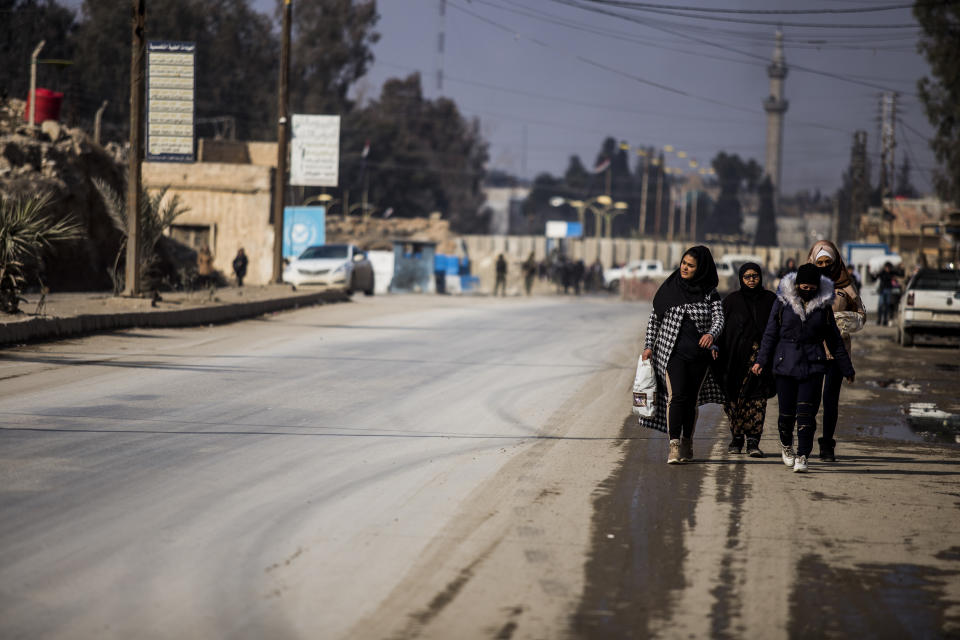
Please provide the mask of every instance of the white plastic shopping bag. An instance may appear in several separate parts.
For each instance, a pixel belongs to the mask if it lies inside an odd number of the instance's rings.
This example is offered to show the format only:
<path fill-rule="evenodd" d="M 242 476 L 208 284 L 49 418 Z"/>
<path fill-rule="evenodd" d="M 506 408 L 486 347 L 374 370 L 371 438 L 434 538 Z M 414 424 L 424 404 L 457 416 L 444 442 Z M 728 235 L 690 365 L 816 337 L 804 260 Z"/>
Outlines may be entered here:
<path fill-rule="evenodd" d="M 635 416 L 648 418 L 653 416 L 656 397 L 656 379 L 652 361 L 652 358 L 645 361 L 641 358 L 638 363 L 633 388 L 633 412 Z"/>

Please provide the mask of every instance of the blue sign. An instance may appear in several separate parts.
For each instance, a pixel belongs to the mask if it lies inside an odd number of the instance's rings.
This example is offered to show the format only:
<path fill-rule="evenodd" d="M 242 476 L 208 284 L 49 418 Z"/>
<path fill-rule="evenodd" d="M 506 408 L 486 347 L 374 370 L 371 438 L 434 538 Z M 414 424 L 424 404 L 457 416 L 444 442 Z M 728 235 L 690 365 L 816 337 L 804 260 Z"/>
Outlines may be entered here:
<path fill-rule="evenodd" d="M 308 246 L 325 244 L 325 208 L 321 206 L 310 206 L 306 207 L 285 207 L 284 213 L 282 256 L 286 258 L 299 256 Z"/>
<path fill-rule="evenodd" d="M 573 237 L 575 238 L 582 237 L 583 233 L 582 226 L 579 222 L 567 222 L 566 237 Z"/>

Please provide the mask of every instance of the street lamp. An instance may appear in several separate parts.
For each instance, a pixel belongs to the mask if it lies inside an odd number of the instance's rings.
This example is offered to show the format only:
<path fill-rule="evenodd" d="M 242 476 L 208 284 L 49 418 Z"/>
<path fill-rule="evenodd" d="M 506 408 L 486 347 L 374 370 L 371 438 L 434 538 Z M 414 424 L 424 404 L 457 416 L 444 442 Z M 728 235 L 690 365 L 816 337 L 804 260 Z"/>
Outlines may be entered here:
<path fill-rule="evenodd" d="M 602 234 L 603 222 L 611 211 L 615 211 L 614 216 L 619 214 L 628 208 L 627 202 L 614 202 L 609 195 L 603 194 L 587 200 L 572 200 L 557 196 L 550 199 L 549 203 L 555 207 L 569 205 L 577 209 L 578 219 L 581 225 L 581 229 L 585 229 L 585 214 L 588 210 L 595 215 L 595 235 L 599 241 Z M 610 236 L 609 228 L 606 236 Z"/>

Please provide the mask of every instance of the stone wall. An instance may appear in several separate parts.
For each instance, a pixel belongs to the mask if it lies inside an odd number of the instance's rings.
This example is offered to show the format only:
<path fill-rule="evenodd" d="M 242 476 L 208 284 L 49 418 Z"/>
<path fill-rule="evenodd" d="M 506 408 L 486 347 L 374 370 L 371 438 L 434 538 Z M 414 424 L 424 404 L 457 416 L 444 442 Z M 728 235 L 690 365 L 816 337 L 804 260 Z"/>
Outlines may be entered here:
<path fill-rule="evenodd" d="M 246 281 L 252 284 L 267 284 L 272 276 L 274 236 L 271 220 L 273 170 L 268 167 L 244 164 L 208 163 L 188 164 L 143 162 L 143 183 L 145 189 L 155 191 L 169 185 L 168 198 L 177 195 L 190 210 L 176 219 L 175 224 L 210 228 L 210 248 L 214 255 L 214 266 L 229 279 L 233 277 L 232 261 L 239 247 L 243 247 L 250 261 Z"/>

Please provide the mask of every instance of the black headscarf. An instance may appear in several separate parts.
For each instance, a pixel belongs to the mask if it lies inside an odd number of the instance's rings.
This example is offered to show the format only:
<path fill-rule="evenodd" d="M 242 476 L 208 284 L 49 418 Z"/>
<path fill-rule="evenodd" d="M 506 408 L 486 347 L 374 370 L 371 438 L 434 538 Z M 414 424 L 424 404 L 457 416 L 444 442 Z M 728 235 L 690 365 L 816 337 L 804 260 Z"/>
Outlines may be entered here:
<path fill-rule="evenodd" d="M 747 262 L 739 268 L 740 289 L 729 294 L 723 300 L 725 327 L 719 341 L 719 357 L 713 364 L 714 376 L 719 382 L 728 400 L 735 401 L 739 398 L 753 398 L 770 397 L 773 391 L 772 378 L 765 371 L 762 377 L 747 375 L 747 371 L 753 363 L 753 358 L 762 336 L 776 298 L 774 293 L 763 288 L 763 271 L 759 264 Z M 743 281 L 744 272 L 753 270 L 760 274 L 761 279 L 756 288 L 747 287 Z"/>
<path fill-rule="evenodd" d="M 714 260 L 710 251 L 706 246 L 698 245 L 688 249 L 683 255 L 693 257 L 697 263 L 697 268 L 692 279 L 686 280 L 681 277 L 679 267 L 662 284 L 654 297 L 653 303 L 654 311 L 658 316 L 662 316 L 669 309 L 676 306 L 703 301 L 706 295 L 717 287 L 719 280 Z"/>
<path fill-rule="evenodd" d="M 762 334 L 767 322 L 775 296 L 763 288 L 763 270 L 757 263 L 747 262 L 740 267 L 738 275 L 740 287 L 738 295 L 729 294 L 726 299 L 731 307 L 737 306 L 738 315 L 746 316 L 753 320 L 753 330 Z M 761 276 L 756 288 L 752 288 L 746 285 L 743 280 L 744 273 L 751 270 L 755 271 Z"/>

